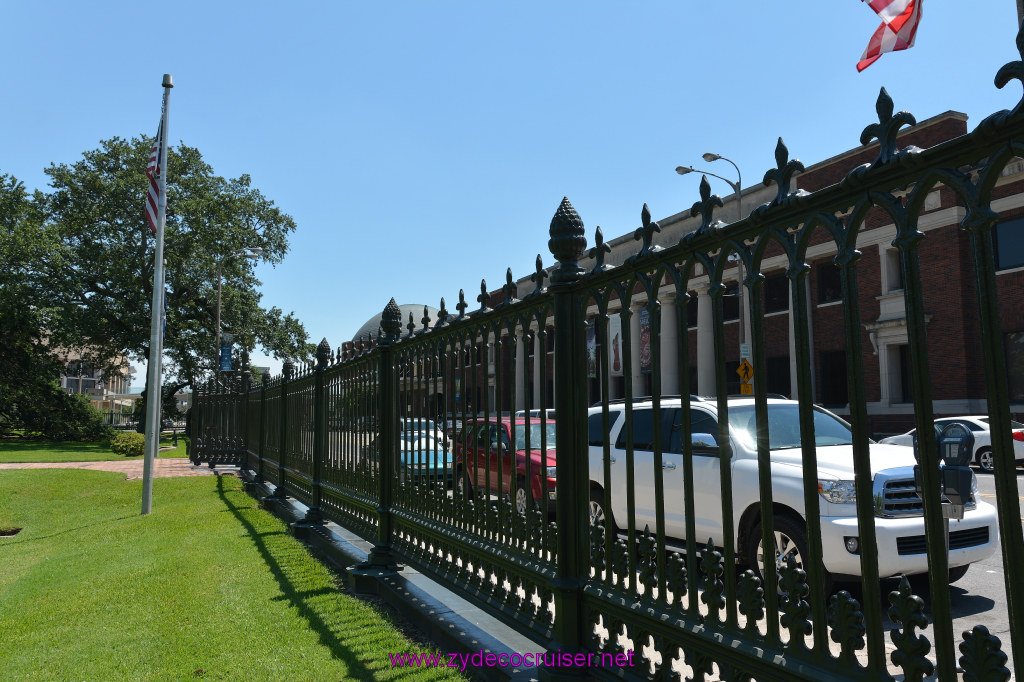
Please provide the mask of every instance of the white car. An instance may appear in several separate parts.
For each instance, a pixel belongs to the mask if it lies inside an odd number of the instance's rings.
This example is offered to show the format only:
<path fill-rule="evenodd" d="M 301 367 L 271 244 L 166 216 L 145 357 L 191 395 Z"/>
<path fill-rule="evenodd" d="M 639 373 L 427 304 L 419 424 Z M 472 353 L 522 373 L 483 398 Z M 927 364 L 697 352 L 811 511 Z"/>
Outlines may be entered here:
<path fill-rule="evenodd" d="M 983 471 L 990 473 L 994 470 L 994 461 L 991 443 L 991 437 L 988 416 L 961 416 L 959 417 L 946 417 L 934 420 L 935 426 L 940 429 L 954 422 L 960 422 L 967 426 L 973 434 L 975 440 L 974 447 L 973 462 Z M 1024 465 L 1024 424 L 1015 421 L 1011 421 L 1014 458 L 1017 466 Z M 912 447 L 916 428 L 906 433 L 881 439 L 880 443 L 908 446 Z"/>
<path fill-rule="evenodd" d="M 718 547 L 724 544 L 717 402 L 690 398 L 690 424 L 683 426 L 679 397 L 661 400 L 660 439 L 655 439 L 652 401 L 646 399 L 632 402 L 633 477 L 635 497 L 634 528 L 657 528 L 654 474 L 654 445 L 661 441 L 664 492 L 664 531 L 673 544 L 682 541 L 686 533 L 683 442 L 687 438 L 692 444 L 693 503 L 696 538 L 701 545 L 711 538 Z M 820 496 L 820 522 L 826 583 L 833 579 L 859 579 L 861 550 L 855 504 L 852 435 L 848 423 L 824 409 L 813 407 L 818 472 L 813 473 Z M 922 499 L 916 494 L 913 468 L 916 462 L 911 448 L 873 443 L 869 445 L 876 513 L 877 560 L 880 578 L 928 572 Z M 802 566 L 807 560 L 807 520 L 804 510 L 804 470 L 796 400 L 767 399 L 772 494 L 776 512 L 773 516 L 776 564 L 781 567 L 790 555 Z M 761 571 L 764 567 L 754 401 L 749 398 L 729 399 L 733 518 L 737 558 Z M 624 403 L 611 403 L 606 427 L 601 405 L 588 410 L 591 523 L 603 523 L 610 513 L 613 532 L 627 523 L 627 439 Z M 991 556 L 999 545 L 995 507 L 976 498 L 977 482 L 972 473 L 971 497 L 962 520 L 951 520 L 950 582 L 961 579 L 970 564 Z M 604 444 L 608 438 L 610 475 L 608 489 L 604 490 Z"/>

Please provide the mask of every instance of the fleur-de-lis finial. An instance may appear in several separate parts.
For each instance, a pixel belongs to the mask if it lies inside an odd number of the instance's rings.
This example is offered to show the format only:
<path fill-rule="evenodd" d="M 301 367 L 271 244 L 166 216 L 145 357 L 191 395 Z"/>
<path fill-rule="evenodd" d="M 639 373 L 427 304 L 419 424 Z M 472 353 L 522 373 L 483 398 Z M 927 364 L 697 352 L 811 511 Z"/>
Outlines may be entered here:
<path fill-rule="evenodd" d="M 701 225 L 693 232 L 684 236 L 684 241 L 689 241 L 711 230 L 719 228 L 725 223 L 714 219 L 713 212 L 716 207 L 720 208 L 724 205 L 722 199 L 717 195 L 711 194 L 710 185 L 706 176 L 702 176 L 700 187 L 701 200 L 694 203 L 690 212 L 691 216 L 701 215 L 702 219 Z"/>
<path fill-rule="evenodd" d="M 437 321 L 435 325 L 435 329 L 436 328 L 443 326 L 447 323 L 447 318 L 449 317 L 449 313 L 446 308 L 445 298 L 444 300 L 443 296 L 440 300 L 440 307 Z"/>
<path fill-rule="evenodd" d="M 485 312 L 490 310 L 487 305 L 489 299 L 489 295 L 487 289 L 486 282 L 483 278 L 481 281 L 480 294 L 477 298 L 478 302 L 480 302 L 480 307 L 479 312 Z"/>
<path fill-rule="evenodd" d="M 538 254 L 536 260 L 536 271 L 530 277 L 531 281 L 535 283 L 535 289 L 528 297 L 540 294 L 544 289 L 543 283 L 548 275 L 544 269 L 542 259 L 540 254 Z"/>
<path fill-rule="evenodd" d="M 428 330 L 431 319 L 429 315 L 428 307 L 424 304 L 423 313 L 423 317 L 421 318 L 421 322 L 423 326 L 421 333 Z"/>
<path fill-rule="evenodd" d="M 781 137 L 779 137 L 775 153 L 777 167 L 766 172 L 763 180 L 765 187 L 770 186 L 773 182 L 777 184 L 778 189 L 777 196 L 770 202 L 769 206 L 775 206 L 779 205 L 792 196 L 802 196 L 808 193 L 802 189 L 791 193 L 791 185 L 793 176 L 798 173 L 803 172 L 805 168 L 799 160 L 789 160 L 789 152 Z"/>
<path fill-rule="evenodd" d="M 413 320 L 413 314 L 410 310 L 409 315 L 409 320 L 406 326 L 408 330 L 408 336 L 410 337 L 414 335 L 415 331 L 415 324 Z"/>
<path fill-rule="evenodd" d="M 998 89 L 1002 89 L 1012 80 L 1017 80 L 1024 84 L 1024 24 L 1022 24 L 1016 36 L 1016 48 L 1022 60 L 1012 61 L 1002 66 L 995 75 L 994 84 Z M 1011 111 L 1004 110 L 990 116 L 983 121 L 983 125 L 1000 124 L 1006 120 L 1019 114 L 1024 110 L 1024 97 Z"/>
<path fill-rule="evenodd" d="M 603 233 L 599 225 L 595 233 L 595 246 L 590 250 L 588 255 L 595 260 L 595 266 L 592 272 L 597 272 L 612 269 L 613 266 L 605 264 L 604 260 L 606 254 L 611 253 L 611 247 L 604 242 Z"/>
<path fill-rule="evenodd" d="M 517 287 L 514 281 L 510 268 L 507 268 L 506 275 L 506 282 L 504 286 L 505 300 L 504 305 L 512 304 L 518 301 L 516 297 L 517 293 Z"/>
<path fill-rule="evenodd" d="M 651 221 L 651 214 L 646 203 L 643 206 L 641 216 L 643 225 L 634 232 L 634 240 L 644 240 L 640 251 L 628 260 L 631 261 L 645 256 L 651 253 L 661 250 L 660 246 L 652 246 L 653 236 L 655 232 L 661 233 L 659 223 Z"/>
<path fill-rule="evenodd" d="M 876 102 L 876 110 L 879 122 L 868 125 L 862 133 L 860 140 L 861 144 L 869 144 L 874 138 L 878 140 L 880 145 L 879 154 L 872 167 L 888 163 L 898 156 L 897 136 L 900 128 L 905 125 L 910 126 L 916 125 L 916 118 L 907 111 L 900 111 L 894 115 L 894 102 L 883 86 Z M 917 149 L 913 147 L 907 147 L 908 153 Z"/>
<path fill-rule="evenodd" d="M 458 316 L 461 320 L 465 315 L 465 311 L 468 306 L 465 299 L 464 290 L 460 288 L 459 297 L 459 301 L 455 308 L 460 312 Z"/>

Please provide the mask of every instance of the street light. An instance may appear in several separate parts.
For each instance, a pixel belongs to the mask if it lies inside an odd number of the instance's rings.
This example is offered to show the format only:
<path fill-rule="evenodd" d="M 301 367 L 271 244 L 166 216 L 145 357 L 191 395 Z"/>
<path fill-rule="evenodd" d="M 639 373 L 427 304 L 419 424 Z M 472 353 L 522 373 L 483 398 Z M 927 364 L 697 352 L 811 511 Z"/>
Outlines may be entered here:
<path fill-rule="evenodd" d="M 737 173 L 737 181 L 734 182 L 722 176 L 705 171 L 699 171 L 690 166 L 676 166 L 676 172 L 681 175 L 697 172 L 717 178 L 728 184 L 734 192 L 736 197 L 738 216 L 737 220 L 742 220 L 744 216 L 742 206 L 742 177 L 739 167 L 731 160 L 718 154 L 707 152 L 701 156 L 708 163 L 718 160 L 725 160 L 735 168 Z M 740 331 L 739 335 L 741 350 L 743 345 L 749 343 L 745 312 L 743 302 L 743 281 L 744 275 L 742 259 L 737 259 L 738 277 L 737 298 L 739 309 L 739 319 Z"/>
<path fill-rule="evenodd" d="M 218 269 L 216 321 L 216 347 L 215 354 L 217 371 L 220 371 L 221 335 L 222 331 L 221 326 L 221 306 L 222 284 L 222 274 L 223 264 L 225 261 L 239 256 L 255 260 L 262 254 L 263 249 L 259 247 L 248 247 L 243 249 L 233 252 L 221 258 L 218 264 Z"/>

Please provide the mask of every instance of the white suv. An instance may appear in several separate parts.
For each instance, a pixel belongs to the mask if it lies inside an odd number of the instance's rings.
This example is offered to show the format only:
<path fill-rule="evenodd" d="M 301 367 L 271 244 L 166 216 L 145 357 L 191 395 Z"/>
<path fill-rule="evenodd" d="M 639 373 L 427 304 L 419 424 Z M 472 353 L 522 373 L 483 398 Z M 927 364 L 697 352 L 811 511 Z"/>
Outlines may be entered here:
<path fill-rule="evenodd" d="M 690 425 L 682 426 L 679 397 L 660 400 L 665 535 L 679 542 L 685 537 L 683 438 L 691 438 L 696 539 L 701 545 L 711 538 L 720 547 L 723 541 L 717 401 L 690 397 Z M 922 502 L 916 492 L 913 470 L 915 460 L 912 447 L 870 444 L 870 457 L 875 501 L 879 576 L 884 577 L 928 572 Z M 852 435 L 848 423 L 824 409 L 813 407 L 824 567 L 833 578 L 860 578 L 860 543 L 855 505 Z M 767 399 L 772 488 L 777 561 L 792 553 L 802 565 L 807 555 L 801 441 L 796 400 Z M 754 402 L 752 398 L 728 399 L 732 451 L 733 513 L 738 558 L 752 565 L 761 561 L 760 507 Z M 609 404 L 610 510 L 604 488 L 604 420 L 600 404 L 588 410 L 592 522 L 602 522 L 606 513 L 624 527 L 627 520 L 625 404 Z M 961 579 L 970 564 L 992 555 L 998 546 L 996 509 L 976 497 L 976 480 L 963 520 L 950 522 L 950 582 Z M 653 406 L 649 398 L 632 402 L 635 500 L 635 528 L 655 527 Z"/>

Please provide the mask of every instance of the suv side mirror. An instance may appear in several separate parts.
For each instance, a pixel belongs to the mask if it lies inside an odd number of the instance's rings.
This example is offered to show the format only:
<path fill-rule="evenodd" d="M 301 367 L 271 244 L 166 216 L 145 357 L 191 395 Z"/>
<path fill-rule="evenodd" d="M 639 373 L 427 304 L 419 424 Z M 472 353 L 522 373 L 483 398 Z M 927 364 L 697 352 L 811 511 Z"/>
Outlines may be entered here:
<path fill-rule="evenodd" d="M 715 448 L 719 446 L 716 438 L 713 434 L 705 433 L 693 433 L 691 436 L 691 445 L 695 448 Z"/>

